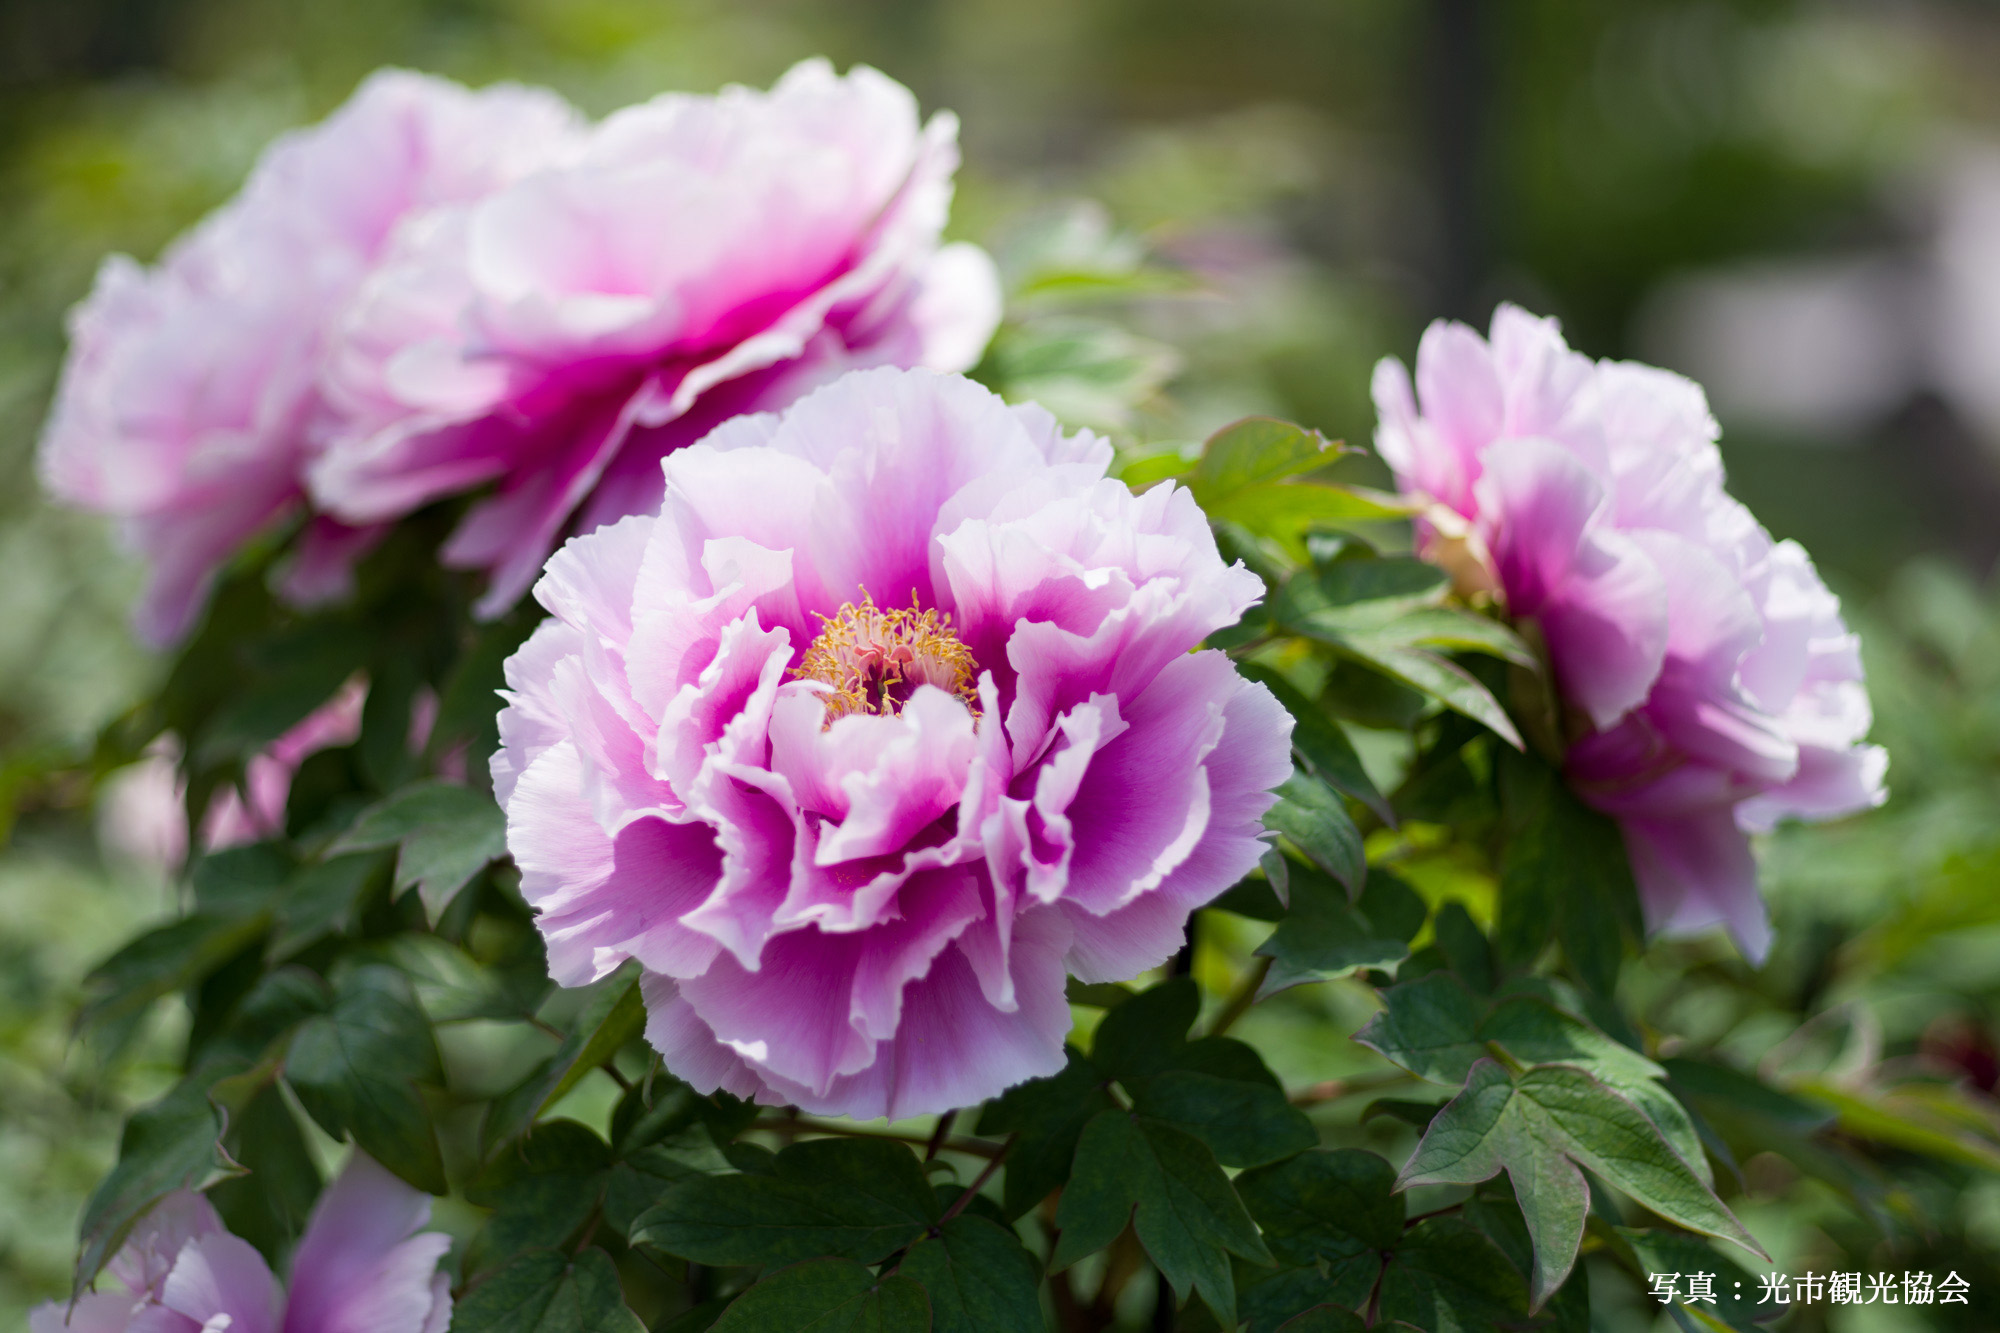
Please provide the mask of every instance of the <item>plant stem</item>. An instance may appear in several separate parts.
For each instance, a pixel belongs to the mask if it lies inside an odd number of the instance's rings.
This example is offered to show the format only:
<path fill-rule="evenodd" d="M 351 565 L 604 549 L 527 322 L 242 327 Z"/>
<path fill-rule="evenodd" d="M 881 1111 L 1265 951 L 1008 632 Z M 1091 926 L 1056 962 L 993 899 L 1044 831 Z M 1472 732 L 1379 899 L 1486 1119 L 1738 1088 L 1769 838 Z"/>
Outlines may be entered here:
<path fill-rule="evenodd" d="M 1221 1036 L 1256 1003 L 1257 996 L 1270 970 L 1273 960 L 1269 957 L 1260 957 L 1249 973 L 1232 994 L 1219 1013 L 1209 1031 L 1208 1036 Z"/>
<path fill-rule="evenodd" d="M 998 1169 L 1017 1136 L 1011 1134 L 995 1153 L 972 1183 L 953 1203 L 931 1229 L 934 1234 L 961 1212 Z"/>
<path fill-rule="evenodd" d="M 927 1162 L 934 1159 L 947 1137 L 960 1111 L 954 1108 L 939 1115 L 935 1129 L 926 1147 L 923 1159 Z"/>

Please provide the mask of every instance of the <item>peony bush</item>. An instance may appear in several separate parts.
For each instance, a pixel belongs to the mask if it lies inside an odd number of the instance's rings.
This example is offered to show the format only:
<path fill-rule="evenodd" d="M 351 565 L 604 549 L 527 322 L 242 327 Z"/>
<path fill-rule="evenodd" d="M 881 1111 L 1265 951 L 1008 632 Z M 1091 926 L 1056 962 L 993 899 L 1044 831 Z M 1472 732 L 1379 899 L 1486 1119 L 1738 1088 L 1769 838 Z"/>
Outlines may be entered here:
<path fill-rule="evenodd" d="M 1916 1199 L 2000 1162 L 2000 1123 L 1980 1096 L 1855 1034 L 1845 1055 L 1817 1055 L 1845 1009 L 1771 1022 L 1804 967 L 1759 886 L 1759 839 L 1781 821 L 1829 821 L 1885 800 L 1856 638 L 1801 547 L 1774 540 L 1725 489 L 1715 421 L 1688 380 L 1571 352 L 1553 322 L 1502 306 L 1487 337 L 1443 322 L 1375 376 L 1376 452 L 1397 490 L 1369 489 L 1368 458 L 1299 424 L 1249 417 L 1192 446 L 1100 437 L 1007 390 L 997 278 L 980 250 L 946 242 L 957 126 L 879 73 L 806 61 L 768 90 L 666 95 L 589 124 L 549 93 L 381 73 L 324 123 L 274 144 L 240 194 L 148 268 L 114 258 L 78 312 L 41 459 L 52 492 L 112 517 L 150 568 L 136 624 L 171 653 L 158 688 L 59 775 L 66 791 L 102 790 L 106 846 L 177 864 L 178 907 L 83 978 L 79 1038 L 110 1060 L 176 996 L 186 1037 L 170 1087 L 129 1117 L 116 1164 L 84 1209 L 72 1298 L 36 1309 L 31 1329 L 419 1333 L 576 1329 L 735 1333 L 1496 1329 L 1743 1324 L 1654 1275 L 1748 1285 L 1770 1257 L 1743 1204 L 1786 1171 L 1878 1228 L 1841 1252 L 1907 1254 Z M 1775 1047 L 1750 1050 L 1706 1018 L 1690 977 L 1723 978 Z M 1135 421 L 1096 365 L 1075 365 L 1098 420 Z M 1091 281 L 1155 294 L 1169 285 L 1127 257 Z M 1026 357 L 1048 385 L 1071 338 Z"/>

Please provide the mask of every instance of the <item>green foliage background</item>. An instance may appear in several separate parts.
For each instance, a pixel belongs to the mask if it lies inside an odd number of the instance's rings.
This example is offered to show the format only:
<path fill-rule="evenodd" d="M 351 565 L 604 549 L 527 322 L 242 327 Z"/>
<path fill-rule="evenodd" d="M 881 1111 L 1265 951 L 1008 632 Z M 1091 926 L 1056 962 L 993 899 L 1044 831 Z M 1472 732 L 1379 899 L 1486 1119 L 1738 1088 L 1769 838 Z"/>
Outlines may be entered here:
<path fill-rule="evenodd" d="M 1908 242 L 1899 171 L 1940 134 L 2000 125 L 1991 78 L 2000 25 L 1986 6 L 1524 1 L 1483 26 L 1466 3 L 1168 0 L 396 0 L 305 6 L 270 0 L 21 0 L 0 18 L 0 496 L 0 1103 L 0 1326 L 68 1286 L 74 1217 L 113 1159 L 120 1120 L 171 1084 L 189 1020 L 177 999 L 142 1012 L 117 1046 L 71 1037 L 85 970 L 178 902 L 162 877 L 103 838 L 77 766 L 97 729 L 157 685 L 163 665 L 137 652 L 122 629 L 134 575 L 97 524 L 36 500 L 31 448 L 62 348 L 60 318 L 110 248 L 144 256 L 227 195 L 272 133 L 323 114 L 379 63 L 550 83 L 596 113 L 664 89 L 765 82 L 806 53 L 874 63 L 962 117 L 967 157 L 953 229 L 996 249 L 1015 294 L 988 376 L 1077 420 L 1116 430 L 1131 459 L 1154 457 L 1249 412 L 1282 415 L 1359 443 L 1368 439 L 1367 369 L 1441 312 L 1481 315 L 1501 295 L 1562 316 L 1585 351 L 1626 354 L 1648 295 L 1686 266 Z M 1953 1267 L 2000 1302 L 2000 1125 L 1987 1098 L 2000 1069 L 2000 601 L 1989 591 L 1994 455 L 1923 402 L 1818 449 L 1723 424 L 1734 487 L 1779 535 L 1805 539 L 1862 628 L 1895 798 L 1887 809 L 1833 829 L 1784 831 L 1761 848 L 1780 937 L 1771 965 L 1753 975 L 1719 943 L 1661 947 L 1624 971 L 1619 998 L 1648 1031 L 1733 1058 L 1838 1110 L 1832 1136 L 1861 1166 L 1815 1171 L 1809 1151 L 1744 1159 L 1736 1209 L 1782 1269 Z M 1351 1040 L 1377 1002 L 1352 979 L 1296 988 L 1250 1010 L 1236 1027 L 1292 1090 L 1398 1081 L 1395 1067 Z M 1439 821 L 1371 835 L 1371 860 L 1395 866 L 1421 898 L 1491 921 L 1499 870 Z M 1216 915 L 1193 959 L 1211 1018 L 1253 968 L 1258 931 Z M 501 1049 L 471 1023 L 443 1057 L 495 1079 L 546 1053 Z M 1821 1309 L 1794 1314 L 1791 1327 L 1895 1330 L 1950 1314 Z M 1413 753 L 1390 729 L 1359 727 L 1362 756 L 1384 790 L 1404 779 Z M 1631 1294 L 1598 1284 L 1597 1326 L 1639 1329 L 1656 1317 Z M 568 1112 L 604 1125 L 618 1089 L 600 1075 L 564 1090 Z M 1389 1116 L 1370 1132 L 1398 1154 L 1414 1139 Z M 1324 1126 L 1358 1114 L 1365 1097 L 1312 1111 Z M 470 1238 L 481 1216 L 469 1207 L 441 1222 Z M 1079 1043 L 1104 1011 L 1081 1004 Z M 1349 479 L 1381 479 L 1354 458 Z"/>

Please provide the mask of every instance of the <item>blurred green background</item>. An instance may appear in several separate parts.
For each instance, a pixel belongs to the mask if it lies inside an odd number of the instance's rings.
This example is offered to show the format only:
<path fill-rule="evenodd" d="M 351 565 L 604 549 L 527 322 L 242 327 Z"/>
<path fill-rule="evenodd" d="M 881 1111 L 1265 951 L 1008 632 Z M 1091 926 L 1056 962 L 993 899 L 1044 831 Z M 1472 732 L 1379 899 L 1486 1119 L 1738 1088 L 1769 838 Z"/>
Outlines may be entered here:
<path fill-rule="evenodd" d="M 100 523 L 38 500 L 32 451 L 63 347 L 62 318 L 107 250 L 145 257 L 231 192 L 272 134 L 326 113 L 378 64 L 406 64 L 478 83 L 507 78 L 550 84 L 595 114 L 664 90 L 767 83 L 801 56 L 875 64 L 962 119 L 965 156 L 953 231 L 991 245 L 1021 293 L 1046 269 L 1157 272 L 1101 301 L 1017 302 L 1015 338 L 996 352 L 1005 383 L 1138 445 L 1188 440 L 1250 411 L 1291 416 L 1355 441 L 1369 438 L 1368 370 L 1381 354 L 1411 355 L 1424 322 L 1443 313 L 1482 321 L 1499 298 L 1557 315 L 1583 351 L 1659 361 L 1701 375 L 1715 396 L 1734 488 L 1777 534 L 1805 540 L 1864 630 L 1895 799 L 1885 811 L 1831 830 L 1782 832 L 1765 850 L 1782 945 L 1761 977 L 1706 945 L 1662 952 L 1627 980 L 1657 1026 L 1758 1058 L 1804 1014 L 1854 1019 L 1878 1062 L 1910 1060 L 1992 1092 L 2000 979 L 2000 610 L 1985 588 L 2000 540 L 2000 15 L 1990 3 L 1586 0 L 780 0 L 10 0 L 0 11 L 0 721 L 0 1274 L 0 1329 L 65 1285 L 76 1209 L 111 1157 L 120 1115 L 163 1085 L 178 1035 L 171 1013 L 113 1065 L 68 1038 L 80 975 L 120 940 L 175 906 L 166 880 L 64 766 L 147 688 L 159 666 L 125 636 L 124 606 L 137 580 Z M 1750 1219 L 1782 1263 L 1868 1251 L 1849 1199 L 1746 1163 Z M 2000 1309 L 2000 1194 L 1982 1174 L 1897 1206 Z M 1327 996 L 1320 1028 L 1285 1035 L 1290 1072 L 1327 1078 L 1352 1066 L 1353 997 Z M 1895 1329 L 1879 1312 L 1800 1311 L 1792 1326 Z M 1051 347 L 1093 358 L 1096 378 L 1049 373 Z"/>

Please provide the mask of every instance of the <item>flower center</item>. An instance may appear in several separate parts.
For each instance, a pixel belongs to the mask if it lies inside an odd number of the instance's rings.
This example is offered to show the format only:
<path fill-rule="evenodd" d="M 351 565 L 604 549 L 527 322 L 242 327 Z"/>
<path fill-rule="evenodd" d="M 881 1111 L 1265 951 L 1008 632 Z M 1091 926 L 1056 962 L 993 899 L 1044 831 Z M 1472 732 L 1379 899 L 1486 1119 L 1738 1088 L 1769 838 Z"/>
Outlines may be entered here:
<path fill-rule="evenodd" d="M 961 698 L 976 714 L 975 661 L 950 626 L 950 614 L 918 608 L 914 593 L 910 609 L 880 610 L 864 590 L 860 604 L 846 603 L 832 617 L 820 616 L 824 626 L 791 676 L 820 681 L 832 688 L 825 696 L 827 725 L 852 712 L 894 716 L 918 687 L 929 684 Z"/>

